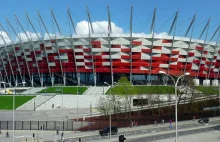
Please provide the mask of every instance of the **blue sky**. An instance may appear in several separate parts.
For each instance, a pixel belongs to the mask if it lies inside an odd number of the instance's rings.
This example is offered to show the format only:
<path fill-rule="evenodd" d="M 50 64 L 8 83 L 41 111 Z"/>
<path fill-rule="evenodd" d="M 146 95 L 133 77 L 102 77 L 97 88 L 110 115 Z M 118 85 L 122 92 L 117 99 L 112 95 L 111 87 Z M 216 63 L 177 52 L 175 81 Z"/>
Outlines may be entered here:
<path fill-rule="evenodd" d="M 134 8 L 133 19 L 133 33 L 139 33 L 143 32 L 147 34 L 149 33 L 150 25 L 152 18 L 152 14 L 155 7 L 157 8 L 156 28 L 155 29 L 157 33 L 168 32 L 170 26 L 172 22 L 172 17 L 177 10 L 179 10 L 178 23 L 176 35 L 183 36 L 192 17 L 196 13 L 197 17 L 196 19 L 194 37 L 198 37 L 208 19 L 211 17 L 210 31 L 209 38 L 220 23 L 219 9 L 220 1 L 218 0 L 2 0 L 0 7 L 1 11 L 0 16 L 0 22 L 6 27 L 5 16 L 6 16 L 10 19 L 11 23 L 16 27 L 16 23 L 14 18 L 14 14 L 18 15 L 23 25 L 27 28 L 27 23 L 25 17 L 24 10 L 26 10 L 35 24 L 37 30 L 40 31 L 37 19 L 37 15 L 36 8 L 40 11 L 45 22 L 48 27 L 49 32 L 53 32 L 51 21 L 50 9 L 52 8 L 54 12 L 64 34 L 68 34 L 69 31 L 66 10 L 67 5 L 71 9 L 71 13 L 75 24 L 87 19 L 86 10 L 86 3 L 90 10 L 91 14 L 91 18 L 93 22 L 100 21 L 107 21 L 107 12 L 106 7 L 108 3 L 111 11 L 112 22 L 114 22 L 117 27 L 123 29 L 123 33 L 129 33 L 129 17 L 131 4 Z"/>

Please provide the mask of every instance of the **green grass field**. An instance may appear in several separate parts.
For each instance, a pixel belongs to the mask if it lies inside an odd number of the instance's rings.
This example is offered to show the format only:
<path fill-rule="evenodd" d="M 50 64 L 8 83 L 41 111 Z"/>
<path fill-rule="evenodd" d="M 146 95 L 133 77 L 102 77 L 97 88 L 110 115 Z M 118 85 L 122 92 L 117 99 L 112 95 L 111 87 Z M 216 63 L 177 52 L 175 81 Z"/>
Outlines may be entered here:
<path fill-rule="evenodd" d="M 63 88 L 63 94 L 77 94 L 77 87 L 49 87 L 47 88 L 45 89 L 47 90 L 44 89 L 39 92 L 40 93 L 46 93 L 44 92 L 49 93 L 53 93 L 62 94 L 62 88 Z M 79 86 L 78 89 L 79 94 L 83 94 L 87 89 L 87 87 L 85 87 Z"/>
<path fill-rule="evenodd" d="M 197 86 L 196 89 L 203 93 L 207 95 L 210 95 L 219 94 L 219 87 L 217 86 Z"/>
<path fill-rule="evenodd" d="M 11 95 L 7 95 L 9 96 L 0 96 L 0 109 L 12 110 L 13 108 L 13 96 Z M 17 108 L 27 102 L 35 97 L 36 96 L 15 96 L 15 108 Z"/>
<path fill-rule="evenodd" d="M 125 86 L 116 86 L 112 87 L 111 93 L 114 94 L 121 95 L 125 93 L 134 95 L 137 94 L 135 95 L 142 94 L 174 94 L 174 87 L 168 86 L 131 86 L 133 87 Z M 106 93 L 106 94 L 110 94 L 110 88 Z M 129 88 L 133 88 L 132 91 L 129 91 Z"/>

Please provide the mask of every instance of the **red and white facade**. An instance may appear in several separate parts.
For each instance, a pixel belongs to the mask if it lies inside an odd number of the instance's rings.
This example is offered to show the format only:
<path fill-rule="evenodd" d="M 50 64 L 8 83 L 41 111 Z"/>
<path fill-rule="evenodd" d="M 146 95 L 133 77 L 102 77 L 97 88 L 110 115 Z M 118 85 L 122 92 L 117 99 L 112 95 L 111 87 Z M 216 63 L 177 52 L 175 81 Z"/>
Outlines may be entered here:
<path fill-rule="evenodd" d="M 15 78 L 29 79 L 32 85 L 37 82 L 42 84 L 49 83 L 52 85 L 63 81 L 66 86 L 66 80 L 71 80 L 85 83 L 88 82 L 98 84 L 106 80 L 110 81 L 115 80 L 115 75 L 120 74 L 128 74 L 130 79 L 135 80 L 135 75 L 138 76 L 147 75 L 147 79 L 151 80 L 149 76 L 157 76 L 159 71 L 164 71 L 172 75 L 180 75 L 189 72 L 191 76 L 200 79 L 214 80 L 215 84 L 220 77 L 219 75 L 220 67 L 220 52 L 219 45 L 214 42 L 205 42 L 201 40 L 192 39 L 179 37 L 174 37 L 170 36 L 156 37 L 152 38 L 152 35 L 149 35 L 137 37 L 133 36 L 131 40 L 129 36 L 116 36 L 112 35 L 111 37 L 105 36 L 77 37 L 70 38 L 68 37 L 49 40 L 26 42 L 20 42 L 1 46 L 0 74 L 1 80 L 9 80 L 7 81 L 19 80 Z M 82 74 L 93 76 L 89 79 L 82 79 Z M 55 78 L 63 78 L 60 80 Z"/>

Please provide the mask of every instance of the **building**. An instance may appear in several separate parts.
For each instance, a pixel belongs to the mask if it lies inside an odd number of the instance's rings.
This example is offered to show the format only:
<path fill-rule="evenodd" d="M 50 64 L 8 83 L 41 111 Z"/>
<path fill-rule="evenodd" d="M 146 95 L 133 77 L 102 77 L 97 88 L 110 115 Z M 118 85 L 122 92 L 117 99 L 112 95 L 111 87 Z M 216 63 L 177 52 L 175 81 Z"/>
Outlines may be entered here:
<path fill-rule="evenodd" d="M 133 84 L 153 84 L 157 81 L 161 81 L 162 75 L 157 72 L 163 71 L 176 76 L 189 72 L 190 76 L 194 77 L 197 85 L 218 85 L 220 66 L 220 51 L 218 42 L 210 42 L 205 39 L 201 40 L 201 36 L 208 30 L 210 19 L 206 24 L 198 40 L 191 37 L 186 37 L 193 28 L 195 17 L 192 20 L 186 32 L 185 37 L 179 37 L 172 33 L 176 28 L 176 24 L 177 12 L 167 36 L 159 36 L 154 33 L 155 17 L 155 10 L 150 30 L 152 34 L 146 35 L 133 35 L 131 27 L 130 34 L 124 35 L 117 35 L 111 34 L 111 22 L 109 17 L 109 33 L 105 35 L 97 35 L 92 33 L 93 29 L 91 21 L 89 17 L 89 24 L 90 33 L 86 36 L 80 36 L 76 35 L 71 37 L 65 37 L 51 36 L 47 39 L 43 39 L 39 37 L 36 41 L 27 35 L 27 40 L 21 40 L 18 35 L 19 42 L 6 42 L 1 33 L 0 38 L 5 42 L 0 47 L 0 77 L 2 81 L 13 83 L 17 82 L 26 81 L 28 86 L 42 86 L 46 85 L 53 86 L 58 84 L 71 85 L 83 84 L 90 85 L 102 85 L 106 81 L 111 84 L 119 79 L 121 75 L 126 75 Z M 59 30 L 59 26 L 52 11 L 51 11 L 55 25 Z M 39 20 L 45 29 L 47 28 L 38 12 Z M 24 28 L 17 17 L 15 17 L 21 28 L 25 32 Z M 26 17 L 35 32 L 35 29 L 27 14 Z M 211 41 L 215 37 L 217 32 L 219 32 L 219 27 L 213 34 Z M 11 26 L 10 22 L 6 19 L 11 29 L 16 33 L 13 26 Z M 74 25 L 70 14 L 68 15 L 74 30 Z M 7 32 L 1 24 L 0 26 L 7 34 Z"/>

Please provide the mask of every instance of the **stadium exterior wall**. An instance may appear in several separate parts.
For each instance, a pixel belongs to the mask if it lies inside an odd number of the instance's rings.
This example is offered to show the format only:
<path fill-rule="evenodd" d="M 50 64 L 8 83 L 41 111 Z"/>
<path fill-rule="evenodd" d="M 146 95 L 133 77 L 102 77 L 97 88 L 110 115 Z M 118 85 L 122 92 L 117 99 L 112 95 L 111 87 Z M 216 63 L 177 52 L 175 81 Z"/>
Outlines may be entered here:
<path fill-rule="evenodd" d="M 1 54 L 0 69 L 1 80 L 9 82 L 25 80 L 29 80 L 33 87 L 35 83 L 41 86 L 45 84 L 53 85 L 58 83 L 66 85 L 69 80 L 76 84 L 84 83 L 85 84 L 103 84 L 104 81 L 108 81 L 117 80 L 117 74 L 127 74 L 128 78 L 130 78 L 129 74 L 132 74 L 133 80 L 138 80 L 138 75 L 140 80 L 156 80 L 160 78 L 159 71 L 164 71 L 172 75 L 178 76 L 186 72 L 190 72 L 190 76 L 201 79 L 219 79 L 220 61 L 220 52 L 218 44 L 207 42 L 205 44 L 203 40 L 192 39 L 190 43 L 190 38 L 176 37 L 169 36 L 159 37 L 154 37 L 152 40 L 152 35 L 136 37 L 132 36 L 132 42 L 128 36 L 110 36 L 110 45 L 108 36 L 107 36 L 78 37 L 71 38 L 67 37 L 49 40 L 35 41 L 30 42 L 28 41 L 18 42 L 13 44 L 9 44 L 0 47 Z"/>

